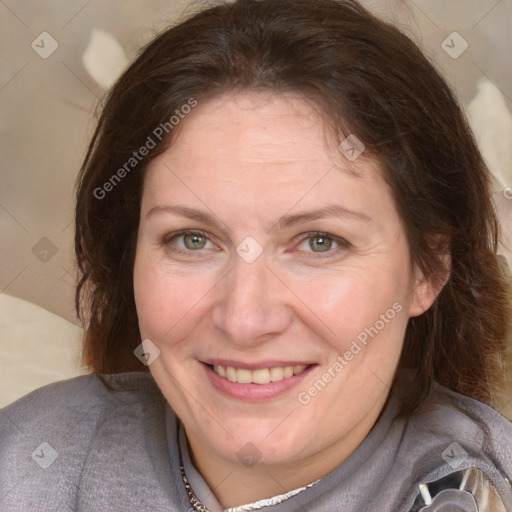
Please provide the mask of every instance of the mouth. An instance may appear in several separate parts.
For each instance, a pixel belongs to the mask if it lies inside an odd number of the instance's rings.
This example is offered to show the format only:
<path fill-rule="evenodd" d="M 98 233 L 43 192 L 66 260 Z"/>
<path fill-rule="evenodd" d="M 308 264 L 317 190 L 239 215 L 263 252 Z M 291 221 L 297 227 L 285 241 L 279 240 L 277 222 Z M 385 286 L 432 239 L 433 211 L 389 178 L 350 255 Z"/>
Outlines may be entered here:
<path fill-rule="evenodd" d="M 265 401 L 278 398 L 285 395 L 298 385 L 319 364 L 296 361 L 276 362 L 264 362 L 251 365 L 234 361 L 216 360 L 201 363 L 210 382 L 216 390 L 227 396 L 240 400 L 247 400 L 253 402 Z"/>

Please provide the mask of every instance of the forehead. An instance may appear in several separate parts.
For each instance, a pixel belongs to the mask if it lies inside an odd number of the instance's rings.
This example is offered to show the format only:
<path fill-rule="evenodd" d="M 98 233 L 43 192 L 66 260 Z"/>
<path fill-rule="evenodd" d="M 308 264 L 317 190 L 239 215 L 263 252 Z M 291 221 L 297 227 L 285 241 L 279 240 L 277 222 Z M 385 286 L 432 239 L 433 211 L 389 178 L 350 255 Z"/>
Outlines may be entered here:
<path fill-rule="evenodd" d="M 245 164 L 282 165 L 290 163 L 303 163 L 311 167 L 311 163 L 335 165 L 339 168 L 357 176 L 364 172 L 365 168 L 372 167 L 372 174 L 379 169 L 374 159 L 364 158 L 364 163 L 352 162 L 344 157 L 338 146 L 339 142 L 324 117 L 314 103 L 294 93 L 290 93 L 240 91 L 230 92 L 201 101 L 174 129 L 172 142 L 164 155 L 179 159 L 186 159 L 190 165 L 203 162 L 213 157 Z"/>
<path fill-rule="evenodd" d="M 186 196 L 193 196 L 192 190 L 207 204 L 217 195 L 235 206 L 245 207 L 257 198 L 260 206 L 266 201 L 281 204 L 287 209 L 300 200 L 302 206 L 318 202 L 320 195 L 331 201 L 340 201 L 347 207 L 353 206 L 373 211 L 385 196 L 389 204 L 390 195 L 377 164 L 373 159 L 363 156 L 352 162 L 345 157 L 332 139 L 324 118 L 312 104 L 297 95 L 242 92 L 226 94 L 201 102 L 180 124 L 168 149 L 151 163 L 147 170 L 145 189 L 153 198 L 153 202 L 173 199 L 180 189 L 187 188 Z"/>
<path fill-rule="evenodd" d="M 221 153 L 235 159 L 258 163 L 284 163 L 301 161 L 305 159 L 323 157 L 326 149 L 325 138 L 325 124 L 321 117 L 308 102 L 297 96 L 289 94 L 280 94 L 239 92 L 219 96 L 200 104 L 186 121 L 173 144 L 176 152 L 188 150 L 190 145 L 196 145 L 201 140 L 209 142 L 208 151 L 212 153 Z M 222 142 L 216 147 L 212 142 Z"/>

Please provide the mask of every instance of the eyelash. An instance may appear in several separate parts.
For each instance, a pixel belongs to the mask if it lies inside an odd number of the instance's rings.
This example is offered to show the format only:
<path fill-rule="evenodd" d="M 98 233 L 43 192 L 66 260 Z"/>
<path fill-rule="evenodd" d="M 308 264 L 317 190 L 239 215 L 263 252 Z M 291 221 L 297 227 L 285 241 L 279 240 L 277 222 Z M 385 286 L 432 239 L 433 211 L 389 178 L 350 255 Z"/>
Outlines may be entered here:
<path fill-rule="evenodd" d="M 315 258 L 325 258 L 337 253 L 341 250 L 352 247 L 350 243 L 344 239 L 325 232 L 311 232 L 298 235 L 302 237 L 296 245 L 296 247 L 309 239 L 322 238 L 330 240 L 338 244 L 338 247 L 324 252 L 308 252 Z M 184 230 L 164 236 L 161 242 L 163 246 L 169 247 L 173 241 L 178 238 L 190 235 L 197 235 L 205 238 L 208 242 L 213 243 L 210 237 L 205 232 L 197 230 Z M 189 256 L 196 252 L 198 253 L 197 257 L 200 257 L 201 249 L 196 251 L 188 249 L 189 250 L 180 249 L 175 246 L 169 249 L 173 252 Z"/>

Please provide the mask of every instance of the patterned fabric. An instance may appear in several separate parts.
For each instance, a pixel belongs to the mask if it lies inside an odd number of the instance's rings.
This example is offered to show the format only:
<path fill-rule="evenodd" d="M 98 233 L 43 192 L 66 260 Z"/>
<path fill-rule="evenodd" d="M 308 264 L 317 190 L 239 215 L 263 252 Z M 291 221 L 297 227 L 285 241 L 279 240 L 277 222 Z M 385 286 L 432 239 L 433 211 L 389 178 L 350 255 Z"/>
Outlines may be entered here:
<path fill-rule="evenodd" d="M 475 468 L 471 468 L 464 471 L 458 471 L 436 481 L 419 485 L 419 495 L 410 512 L 508 512 L 497 491 L 485 477 L 481 471 Z"/>

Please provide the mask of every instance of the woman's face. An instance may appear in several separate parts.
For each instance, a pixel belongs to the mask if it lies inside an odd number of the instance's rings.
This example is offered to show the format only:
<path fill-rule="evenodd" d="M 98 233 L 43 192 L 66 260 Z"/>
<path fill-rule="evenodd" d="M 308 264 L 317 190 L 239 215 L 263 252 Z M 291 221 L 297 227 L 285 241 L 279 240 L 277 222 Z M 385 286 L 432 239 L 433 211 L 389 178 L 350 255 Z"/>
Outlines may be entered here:
<path fill-rule="evenodd" d="M 135 296 L 142 337 L 150 340 L 161 351 L 149 368 L 162 392 L 184 424 L 194 455 L 240 464 L 278 464 L 310 462 L 321 456 L 326 467 L 334 467 L 360 444 L 374 424 L 386 401 L 399 359 L 408 318 L 422 313 L 435 298 L 411 264 L 406 238 L 389 189 L 374 162 L 362 155 L 352 162 L 337 148 L 328 148 L 322 120 L 307 102 L 295 96 L 264 95 L 249 92 L 225 95 L 200 104 L 183 120 L 172 146 L 150 163 L 145 178 L 134 273 Z"/>

